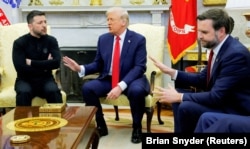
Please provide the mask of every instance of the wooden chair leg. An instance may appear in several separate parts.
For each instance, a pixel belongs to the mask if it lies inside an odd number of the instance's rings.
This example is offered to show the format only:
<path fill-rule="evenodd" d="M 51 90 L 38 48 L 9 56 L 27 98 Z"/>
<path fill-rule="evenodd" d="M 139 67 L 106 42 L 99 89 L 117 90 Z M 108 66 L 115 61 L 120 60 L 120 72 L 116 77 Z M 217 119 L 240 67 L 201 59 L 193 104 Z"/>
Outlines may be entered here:
<path fill-rule="evenodd" d="M 154 108 L 152 107 L 146 107 L 145 111 L 147 116 L 147 123 L 146 121 L 147 125 L 147 133 L 151 133 L 151 124 L 154 111 Z"/>
<path fill-rule="evenodd" d="M 115 120 L 118 121 L 119 121 L 119 117 L 118 106 L 114 106 L 115 114 Z"/>
<path fill-rule="evenodd" d="M 160 125 L 164 124 L 164 123 L 161 118 L 161 110 L 162 106 L 160 102 L 157 102 L 157 115 L 158 121 Z"/>
<path fill-rule="evenodd" d="M 88 143 L 86 148 L 91 149 L 98 149 L 99 142 L 100 136 L 97 130 L 95 130 L 92 134 L 90 139 Z"/>
<path fill-rule="evenodd" d="M 6 108 L 0 108 L 2 110 L 0 111 L 1 115 L 0 116 L 6 114 Z"/>
<path fill-rule="evenodd" d="M 2 110 L 3 114 L 6 114 L 6 108 L 3 108 L 3 112 Z"/>

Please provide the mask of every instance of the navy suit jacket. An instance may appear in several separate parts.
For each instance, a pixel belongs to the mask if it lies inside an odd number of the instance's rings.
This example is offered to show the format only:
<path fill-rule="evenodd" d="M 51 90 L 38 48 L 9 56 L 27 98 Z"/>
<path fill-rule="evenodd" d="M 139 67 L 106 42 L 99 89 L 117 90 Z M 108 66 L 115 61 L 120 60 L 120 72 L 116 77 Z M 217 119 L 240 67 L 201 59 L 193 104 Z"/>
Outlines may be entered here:
<path fill-rule="evenodd" d="M 219 109 L 227 113 L 233 113 L 246 115 L 250 115 L 250 54 L 247 48 L 238 41 L 231 36 L 229 36 L 223 44 L 215 60 L 211 74 L 211 78 L 207 87 L 206 83 L 207 71 L 206 67 L 201 73 L 193 74 L 188 74 L 179 70 L 176 83 L 181 83 L 188 84 L 192 86 L 200 87 L 207 90 L 203 92 L 197 93 L 185 93 L 183 97 L 183 101 L 192 101 L 210 108 Z"/>
<path fill-rule="evenodd" d="M 123 81 L 129 86 L 131 82 L 137 79 L 141 78 L 145 79 L 144 84 L 145 82 L 145 87 L 149 88 L 149 85 L 145 75 L 144 74 L 146 71 L 147 54 L 146 47 L 146 41 L 145 37 L 133 31 L 129 30 L 127 30 L 124 41 L 120 58 L 120 81 Z M 96 73 L 100 73 L 100 76 L 96 79 L 102 79 L 109 75 L 110 68 L 112 60 L 112 56 L 114 37 L 115 36 L 110 33 L 106 33 L 102 35 L 101 35 L 98 40 L 97 51 L 96 57 L 92 63 L 84 65 L 85 69 L 85 73 L 86 75 Z"/>

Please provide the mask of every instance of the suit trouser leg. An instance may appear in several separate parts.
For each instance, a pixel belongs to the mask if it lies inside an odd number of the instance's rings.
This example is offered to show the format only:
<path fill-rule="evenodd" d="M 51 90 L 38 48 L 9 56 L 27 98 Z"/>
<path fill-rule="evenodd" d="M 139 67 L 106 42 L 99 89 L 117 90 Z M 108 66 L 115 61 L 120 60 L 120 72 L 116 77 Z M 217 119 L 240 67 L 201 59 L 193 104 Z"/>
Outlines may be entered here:
<path fill-rule="evenodd" d="M 135 90 L 128 93 L 128 98 L 130 103 L 130 107 L 133 121 L 133 128 L 139 128 L 141 129 L 142 127 L 141 122 L 143 117 L 145 105 L 145 95 L 141 93 L 139 92 L 141 91 L 137 91 Z"/>
<path fill-rule="evenodd" d="M 62 97 L 61 92 L 53 78 L 52 78 L 50 79 L 49 79 L 45 82 L 44 87 L 45 98 L 46 98 L 48 103 L 62 103 L 63 101 L 62 102 Z"/>
<path fill-rule="evenodd" d="M 99 97 L 105 97 L 108 92 L 110 91 L 111 87 L 110 80 L 99 80 L 95 79 L 97 80 L 92 80 L 85 83 L 84 84 L 82 87 L 82 90 L 83 98 L 86 104 L 86 106 L 95 106 L 97 107 L 96 118 L 97 126 L 102 126 L 106 125 L 105 121 L 103 117 L 103 112 L 102 107 L 100 102 Z"/>
<path fill-rule="evenodd" d="M 181 131 L 181 126 L 178 114 L 179 108 L 180 103 L 173 103 L 172 106 L 174 118 L 174 132 L 176 133 L 180 133 Z M 177 91 L 183 93 L 188 93 L 193 92 L 187 89 L 177 88 L 176 88 Z"/>
<path fill-rule="evenodd" d="M 178 132 L 183 133 L 194 133 L 195 128 L 200 117 L 203 113 L 208 112 L 214 111 L 217 112 L 222 112 L 216 109 L 209 108 L 205 106 L 201 105 L 191 101 L 185 101 L 181 103 L 180 103 L 178 107 L 176 117 L 176 121 L 178 121 L 177 125 L 178 124 L 179 124 L 178 129 L 177 127 Z"/>
<path fill-rule="evenodd" d="M 15 83 L 16 99 L 16 106 L 31 106 L 31 101 L 34 96 L 32 92 L 32 87 L 29 83 L 25 81 L 19 80 L 17 82 L 17 79 Z"/>
<path fill-rule="evenodd" d="M 195 132 L 196 133 L 249 133 L 250 131 L 250 127 L 249 122 L 250 124 L 250 118 L 249 116 L 245 116 L 232 114 L 228 114 L 211 112 L 207 112 L 201 115 L 196 127 Z"/>
<path fill-rule="evenodd" d="M 35 80 L 25 81 L 20 79 L 16 80 L 15 86 L 16 96 L 16 105 L 19 106 L 31 106 L 31 102 L 33 97 L 38 96 L 44 98 L 46 98 L 47 102 L 50 103 L 62 103 L 62 96 L 60 91 L 55 81 L 54 82 L 54 78 L 45 78 L 42 80 Z"/>
<path fill-rule="evenodd" d="M 133 127 L 134 129 L 138 128 L 140 129 L 142 128 L 142 124 L 141 124 L 145 108 L 145 97 L 149 94 L 150 88 L 148 84 L 147 80 L 144 79 L 146 78 L 141 78 L 134 81 L 134 82 L 129 85 L 127 91 L 126 89 L 124 93 L 128 98 L 130 103 L 130 107 L 133 120 Z"/>
<path fill-rule="evenodd" d="M 200 117 L 198 121 L 194 132 L 197 133 L 203 133 L 210 130 L 213 127 L 218 125 L 215 123 L 218 123 L 219 119 L 223 118 L 214 113 L 210 112 L 205 112 L 207 113 L 203 113 Z"/>
<path fill-rule="evenodd" d="M 173 103 L 172 106 L 173 113 L 174 119 L 174 132 L 177 133 L 181 132 L 180 127 L 179 121 L 178 118 L 178 114 L 177 114 L 179 106 L 179 103 Z"/>

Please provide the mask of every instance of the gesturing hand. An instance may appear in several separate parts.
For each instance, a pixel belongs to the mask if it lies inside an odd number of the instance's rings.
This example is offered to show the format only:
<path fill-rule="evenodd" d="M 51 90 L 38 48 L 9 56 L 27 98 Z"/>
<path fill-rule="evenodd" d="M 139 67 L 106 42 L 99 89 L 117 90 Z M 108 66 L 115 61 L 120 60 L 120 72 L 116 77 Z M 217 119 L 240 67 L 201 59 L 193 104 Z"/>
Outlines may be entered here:
<path fill-rule="evenodd" d="M 63 59 L 64 65 L 68 67 L 69 68 L 74 71 L 79 72 L 81 71 L 80 65 L 72 59 L 66 56 L 64 56 Z"/>
<path fill-rule="evenodd" d="M 176 70 L 168 66 L 161 62 L 150 56 L 149 55 L 149 59 L 152 60 L 152 61 L 156 67 L 158 67 L 162 72 L 171 76 L 172 79 L 175 74 Z"/>
<path fill-rule="evenodd" d="M 169 84 L 168 86 L 169 88 L 170 89 L 166 89 L 158 86 L 154 92 L 153 90 L 153 97 L 160 100 L 159 101 L 159 102 L 172 103 L 181 102 L 182 100 L 182 94 L 177 92 L 175 88 Z"/>

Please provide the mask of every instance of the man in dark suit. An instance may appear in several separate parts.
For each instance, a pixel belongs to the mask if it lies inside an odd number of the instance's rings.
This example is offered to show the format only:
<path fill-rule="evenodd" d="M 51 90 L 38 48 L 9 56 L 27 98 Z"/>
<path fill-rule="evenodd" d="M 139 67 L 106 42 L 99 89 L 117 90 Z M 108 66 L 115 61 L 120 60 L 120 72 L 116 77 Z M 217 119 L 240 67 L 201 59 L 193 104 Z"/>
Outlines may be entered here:
<path fill-rule="evenodd" d="M 247 116 L 231 114 L 227 114 L 214 112 L 205 112 L 200 116 L 199 120 L 195 129 L 195 133 L 250 133 L 250 117 L 249 115 Z"/>
<path fill-rule="evenodd" d="M 171 85 L 169 89 L 165 89 L 160 87 L 154 93 L 155 97 L 161 99 L 158 101 L 163 102 L 172 103 L 173 106 L 175 128 L 175 132 L 193 133 L 196 125 L 201 114 L 205 112 L 213 111 L 216 112 L 243 115 L 250 115 L 250 72 L 250 54 L 247 48 L 236 39 L 230 35 L 231 29 L 230 23 L 231 21 L 229 15 L 224 10 L 215 8 L 208 10 L 197 16 L 198 24 L 198 37 L 200 40 L 203 47 L 212 50 L 214 54 L 212 58 L 212 62 L 210 78 L 207 81 L 208 75 L 208 67 L 204 68 L 200 73 L 189 73 L 181 71 L 178 71 L 167 66 L 151 57 L 157 67 L 158 67 L 165 73 L 171 76 L 172 79 L 176 81 L 176 84 L 183 84 L 204 89 L 203 92 L 188 93 L 184 93 L 183 90 L 173 88 Z"/>
<path fill-rule="evenodd" d="M 106 96 L 107 100 L 114 100 L 123 93 L 128 97 L 130 104 L 133 122 L 133 129 L 131 141 L 134 143 L 141 143 L 142 126 L 141 123 L 143 116 L 145 104 L 145 97 L 149 94 L 150 90 L 149 82 L 144 74 L 146 70 L 146 62 L 147 58 L 146 47 L 146 41 L 145 37 L 133 31 L 127 29 L 129 22 L 129 16 L 127 11 L 120 7 L 111 7 L 106 13 L 109 32 L 100 36 L 98 40 L 96 57 L 92 63 L 80 66 L 73 60 L 66 56 L 63 59 L 64 65 L 79 73 L 79 76 L 83 76 L 99 72 L 99 78 L 84 83 L 82 89 L 83 97 L 87 106 L 96 106 L 98 109 L 96 116 L 97 128 L 101 137 L 108 134 L 108 130 L 103 115 L 102 107 L 98 98 Z M 120 51 L 119 79 L 118 83 L 113 87 L 111 85 L 112 77 L 113 56 L 115 45 L 116 36 L 119 36 L 120 40 Z"/>

